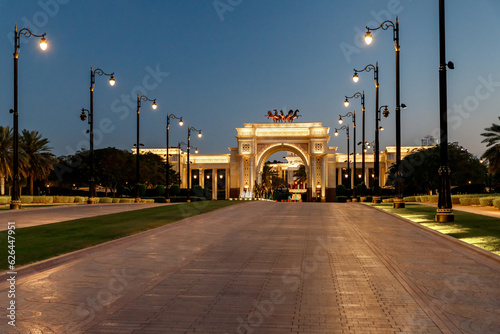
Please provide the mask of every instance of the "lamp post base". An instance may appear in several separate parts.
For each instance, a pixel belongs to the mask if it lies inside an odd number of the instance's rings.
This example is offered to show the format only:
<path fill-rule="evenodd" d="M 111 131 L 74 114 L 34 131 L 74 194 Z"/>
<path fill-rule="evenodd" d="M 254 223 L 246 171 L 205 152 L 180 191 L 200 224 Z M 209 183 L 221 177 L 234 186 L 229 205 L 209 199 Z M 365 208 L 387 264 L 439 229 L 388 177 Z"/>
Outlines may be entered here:
<path fill-rule="evenodd" d="M 453 209 L 449 208 L 451 209 L 437 209 L 437 213 L 435 217 L 435 221 L 444 223 L 445 222 L 454 222 L 454 218 Z"/>
<path fill-rule="evenodd" d="M 171 202 L 170 198 L 166 198 L 168 199 L 165 199 L 166 203 L 170 203 Z"/>
<path fill-rule="evenodd" d="M 394 209 L 405 208 L 405 203 L 403 199 L 399 198 L 395 198 L 393 203 L 393 207 Z"/>
<path fill-rule="evenodd" d="M 87 204 L 95 204 L 95 198 L 93 197 L 89 197 L 87 201 Z"/>
<path fill-rule="evenodd" d="M 20 200 L 18 201 L 11 201 L 10 204 L 10 209 L 12 210 L 16 210 L 21 209 L 21 202 Z"/>
<path fill-rule="evenodd" d="M 372 203 L 381 203 L 382 201 L 380 196 L 373 196 L 372 201 Z"/>

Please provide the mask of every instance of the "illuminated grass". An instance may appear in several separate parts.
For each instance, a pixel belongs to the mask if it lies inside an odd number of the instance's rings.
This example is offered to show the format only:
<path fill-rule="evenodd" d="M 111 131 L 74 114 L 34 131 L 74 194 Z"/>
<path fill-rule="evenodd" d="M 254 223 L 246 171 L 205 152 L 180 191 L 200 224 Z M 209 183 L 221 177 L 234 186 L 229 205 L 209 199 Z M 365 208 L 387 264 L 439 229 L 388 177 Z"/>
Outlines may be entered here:
<path fill-rule="evenodd" d="M 455 218 L 455 222 L 449 223 L 435 223 L 436 207 L 407 203 L 404 209 L 393 209 L 392 203 L 382 203 L 380 204 L 368 204 L 410 220 L 437 231 L 494 253 L 500 256 L 500 219 L 461 211 L 454 211 Z"/>

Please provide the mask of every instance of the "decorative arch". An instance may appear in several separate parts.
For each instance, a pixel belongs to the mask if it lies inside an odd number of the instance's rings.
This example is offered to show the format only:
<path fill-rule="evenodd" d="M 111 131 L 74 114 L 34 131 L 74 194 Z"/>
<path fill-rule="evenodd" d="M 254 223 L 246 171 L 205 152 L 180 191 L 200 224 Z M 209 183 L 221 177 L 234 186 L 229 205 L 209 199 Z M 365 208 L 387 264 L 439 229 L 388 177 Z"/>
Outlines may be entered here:
<path fill-rule="evenodd" d="M 309 171 L 309 167 L 310 163 L 308 158 L 308 154 L 304 152 L 299 148 L 293 144 L 285 143 L 277 143 L 279 144 L 274 144 L 266 148 L 257 158 L 257 165 L 256 172 L 257 174 L 261 173 L 266 160 L 273 154 L 280 151 L 288 151 L 292 152 L 296 154 L 300 157 L 304 164 L 307 170 Z"/>

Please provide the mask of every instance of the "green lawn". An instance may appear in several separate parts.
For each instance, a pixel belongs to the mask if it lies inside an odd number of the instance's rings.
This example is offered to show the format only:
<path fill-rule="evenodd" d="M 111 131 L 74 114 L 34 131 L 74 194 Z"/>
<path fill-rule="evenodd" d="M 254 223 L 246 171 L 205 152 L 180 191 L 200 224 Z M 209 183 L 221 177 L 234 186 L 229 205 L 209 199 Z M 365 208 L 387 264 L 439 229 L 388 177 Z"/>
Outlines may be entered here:
<path fill-rule="evenodd" d="M 406 203 L 404 209 L 393 209 L 392 203 L 382 203 L 380 204 L 368 204 L 384 210 L 398 215 L 433 229 L 494 253 L 500 255 L 500 219 L 456 210 L 454 212 L 455 218 L 455 222 L 451 223 L 435 223 L 436 207 L 416 204 Z"/>
<path fill-rule="evenodd" d="M 202 202 L 196 202 L 152 208 L 80 219 L 64 222 L 17 229 L 15 231 L 16 267 L 96 245 L 101 243 L 158 227 L 180 220 L 240 203 L 240 201 L 206 201 Z M 7 231 L 1 231 L 0 236 L 0 243 L 4 256 L 0 256 L 0 269 L 7 269 Z"/>

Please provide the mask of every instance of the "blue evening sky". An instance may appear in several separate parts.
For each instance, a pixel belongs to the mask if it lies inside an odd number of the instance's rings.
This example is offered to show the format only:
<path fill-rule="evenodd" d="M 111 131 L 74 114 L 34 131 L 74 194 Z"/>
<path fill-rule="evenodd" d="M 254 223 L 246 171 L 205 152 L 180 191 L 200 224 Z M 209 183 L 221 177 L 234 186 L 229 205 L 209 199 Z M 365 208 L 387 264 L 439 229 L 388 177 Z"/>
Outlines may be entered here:
<path fill-rule="evenodd" d="M 353 69 L 380 61 L 380 103 L 389 105 L 392 115 L 382 122 L 385 128 L 381 138 L 382 147 L 395 145 L 395 66 L 392 30 L 377 33 L 371 46 L 362 45 L 360 38 L 366 25 L 377 25 L 385 19 L 400 17 L 402 102 L 409 106 L 402 115 L 402 145 L 418 145 L 425 135 L 437 135 L 439 106 L 438 85 L 439 52 L 438 45 L 438 1 L 397 0 L 313 1 L 283 0 L 182 0 L 128 1 L 28 0 L 5 1 L 0 0 L 0 124 L 12 126 L 12 118 L 8 111 L 13 107 L 13 46 L 11 36 L 15 25 L 32 29 L 34 33 L 47 33 L 49 49 L 41 53 L 37 38 L 23 38 L 19 60 L 19 97 L 20 129 L 38 130 L 49 139 L 56 155 L 66 155 L 88 145 L 87 124 L 79 120 L 81 107 L 89 108 L 90 65 L 115 73 L 116 85 L 110 88 L 105 77 L 97 77 L 94 98 L 96 148 L 113 147 L 130 149 L 135 142 L 137 90 L 157 100 L 159 107 L 155 112 L 144 101 L 141 114 L 141 142 L 147 147 L 165 147 L 165 121 L 167 112 L 184 117 L 186 124 L 203 130 L 203 139 L 193 138 L 193 144 L 203 153 L 228 153 L 227 148 L 236 145 L 235 128 L 250 122 L 270 122 L 264 116 L 269 109 L 300 110 L 302 122 L 320 122 L 332 128 L 330 145 L 346 151 L 345 136 L 333 137 L 339 113 L 358 111 L 358 142 L 360 137 L 360 100 L 354 100 L 349 109 L 343 106 L 344 96 L 366 90 L 366 140 L 374 140 L 374 90 L 373 73 L 361 73 L 358 85 L 352 82 Z M 494 122 L 499 122 L 500 80 L 498 24 L 500 20 L 500 2 L 496 0 L 447 0 L 447 58 L 455 63 L 456 70 L 448 71 L 449 141 L 457 141 L 477 156 L 486 150 L 479 134 Z M 186 139 L 187 127 L 180 128 L 174 123 L 171 128 L 171 143 Z"/>

